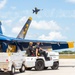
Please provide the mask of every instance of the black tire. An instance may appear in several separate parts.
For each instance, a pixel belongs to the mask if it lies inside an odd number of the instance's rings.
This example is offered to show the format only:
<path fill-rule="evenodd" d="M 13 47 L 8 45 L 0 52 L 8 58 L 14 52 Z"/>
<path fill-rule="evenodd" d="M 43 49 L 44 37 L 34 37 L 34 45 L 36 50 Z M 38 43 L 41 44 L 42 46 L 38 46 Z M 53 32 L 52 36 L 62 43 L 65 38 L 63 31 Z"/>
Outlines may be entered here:
<path fill-rule="evenodd" d="M 58 62 L 54 62 L 53 66 L 50 68 L 54 70 L 58 69 L 59 65 L 59 63 Z"/>
<path fill-rule="evenodd" d="M 21 67 L 19 70 L 21 73 L 24 72 L 25 72 L 25 65 L 23 63 Z"/>
<path fill-rule="evenodd" d="M 26 70 L 31 70 L 33 68 L 26 68 Z"/>
<path fill-rule="evenodd" d="M 35 70 L 40 71 L 38 70 L 43 70 L 44 68 L 44 61 L 42 60 L 37 60 L 35 64 Z"/>
<path fill-rule="evenodd" d="M 13 65 L 11 68 L 11 72 L 10 70 L 9 73 L 10 75 L 14 75 L 15 71 L 15 67 Z"/>
<path fill-rule="evenodd" d="M 44 67 L 44 70 L 48 69 L 48 67 Z"/>

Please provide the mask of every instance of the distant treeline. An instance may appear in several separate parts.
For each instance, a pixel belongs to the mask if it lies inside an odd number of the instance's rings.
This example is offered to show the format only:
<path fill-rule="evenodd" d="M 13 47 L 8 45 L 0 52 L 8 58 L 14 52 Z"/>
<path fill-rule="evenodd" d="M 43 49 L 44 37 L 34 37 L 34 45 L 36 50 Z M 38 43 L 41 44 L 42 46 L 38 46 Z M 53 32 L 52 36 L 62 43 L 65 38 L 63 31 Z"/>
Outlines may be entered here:
<path fill-rule="evenodd" d="M 63 52 L 59 52 L 59 54 L 75 54 L 75 51 L 61 51 Z"/>

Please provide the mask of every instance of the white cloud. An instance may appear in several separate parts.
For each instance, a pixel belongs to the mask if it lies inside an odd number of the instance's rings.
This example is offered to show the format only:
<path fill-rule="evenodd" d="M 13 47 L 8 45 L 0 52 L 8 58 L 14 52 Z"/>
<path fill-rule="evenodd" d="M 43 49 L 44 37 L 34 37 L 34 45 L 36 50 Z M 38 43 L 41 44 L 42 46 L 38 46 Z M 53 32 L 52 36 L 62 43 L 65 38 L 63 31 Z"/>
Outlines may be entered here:
<path fill-rule="evenodd" d="M 2 27 L 2 29 L 3 35 L 5 33 L 5 29 L 3 25 Z"/>
<path fill-rule="evenodd" d="M 39 39 L 46 40 L 62 40 L 68 38 L 64 36 L 60 33 L 62 32 L 58 32 L 52 31 L 54 32 L 50 32 L 48 35 L 44 35 L 44 34 L 40 36 L 39 35 Z"/>
<path fill-rule="evenodd" d="M 62 8 L 56 10 L 56 8 L 54 11 L 52 10 L 45 11 L 43 14 L 42 13 L 40 18 L 54 18 L 52 17 L 57 18 L 75 18 L 75 9 L 70 10 L 68 9 L 64 10 L 66 9 L 60 9 Z M 74 1 L 73 3 L 75 3 Z M 37 16 L 37 18 L 38 18 L 38 17 Z"/>
<path fill-rule="evenodd" d="M 75 3 L 75 0 L 65 0 L 68 2 Z"/>
<path fill-rule="evenodd" d="M 53 21 L 42 21 L 36 22 L 38 21 L 33 20 L 30 26 L 32 27 L 30 28 L 36 28 L 37 31 L 37 29 L 42 30 L 40 29 L 45 30 L 55 30 L 53 31 L 57 30 L 61 30 L 61 26 L 60 28 L 56 22 L 52 20 Z M 24 16 L 25 17 L 22 17 L 19 21 L 15 26 L 15 27 L 12 28 L 12 33 L 16 34 L 17 35 L 20 31 L 27 20 L 28 19 Z M 30 37 L 33 35 L 29 36 L 28 35 L 26 36 L 30 38 Z M 41 38 L 43 38 L 43 36 L 38 37 Z M 36 37 L 34 34 L 34 39 Z M 48 35 L 51 36 L 51 34 Z M 45 35 L 44 36 L 45 38 Z M 46 36 L 46 38 L 47 38 L 47 37 Z M 52 38 L 51 37 L 51 39 L 52 39 Z"/>
<path fill-rule="evenodd" d="M 26 16 L 25 16 L 23 17 L 19 20 L 19 23 L 21 24 L 27 20 Z"/>
<path fill-rule="evenodd" d="M 23 17 L 22 17 L 16 25 L 12 28 L 12 32 L 16 34 L 18 34 L 24 25 L 27 19 L 25 16 Z"/>
<path fill-rule="evenodd" d="M 21 28 L 22 27 L 14 27 L 12 30 L 13 33 L 18 34 L 20 32 Z"/>
<path fill-rule="evenodd" d="M 60 28 L 56 22 L 52 20 L 53 21 L 43 21 L 35 22 L 37 21 L 32 21 L 32 25 L 31 23 L 32 28 L 40 29 L 49 30 L 60 30 L 61 28 L 61 26 Z"/>
<path fill-rule="evenodd" d="M 70 28 L 69 27 L 65 27 L 65 30 L 70 30 Z"/>
<path fill-rule="evenodd" d="M 4 22 L 5 24 L 10 26 L 12 24 L 12 20 L 5 20 Z"/>
<path fill-rule="evenodd" d="M 29 39 L 33 38 L 32 39 L 36 38 L 37 39 L 38 34 L 36 33 L 37 34 L 30 33 L 26 35 L 27 39 L 29 38 Z"/>
<path fill-rule="evenodd" d="M 0 9 L 2 9 L 5 5 L 7 1 L 8 0 L 1 0 L 0 3 Z"/>

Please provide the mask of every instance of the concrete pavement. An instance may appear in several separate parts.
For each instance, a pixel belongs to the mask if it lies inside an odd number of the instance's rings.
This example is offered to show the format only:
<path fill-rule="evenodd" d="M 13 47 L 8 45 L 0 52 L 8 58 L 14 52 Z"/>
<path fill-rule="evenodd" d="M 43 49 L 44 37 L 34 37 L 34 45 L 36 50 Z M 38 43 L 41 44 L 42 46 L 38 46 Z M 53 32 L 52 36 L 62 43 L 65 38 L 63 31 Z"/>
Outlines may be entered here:
<path fill-rule="evenodd" d="M 60 66 L 58 70 L 52 70 L 49 68 L 46 70 L 40 71 L 36 71 L 33 69 L 28 71 L 26 70 L 27 71 L 23 73 L 19 73 L 18 71 L 14 74 L 17 75 L 75 75 L 75 59 L 60 59 L 59 61 L 60 65 L 58 66 Z M 0 75 L 8 75 L 6 74 L 1 74 L 0 72 Z"/>
<path fill-rule="evenodd" d="M 75 75 L 75 67 L 59 67 L 59 69 L 57 70 L 53 70 L 49 69 L 41 71 L 34 71 L 36 70 L 27 71 L 24 73 L 17 73 L 14 75 Z"/>
<path fill-rule="evenodd" d="M 37 71 L 33 70 L 27 71 L 24 73 L 19 73 L 19 72 L 14 75 L 75 75 L 75 59 L 60 59 L 59 61 L 60 65 L 58 66 L 60 66 L 58 70 L 52 70 L 49 68 L 46 70 L 41 71 Z"/>

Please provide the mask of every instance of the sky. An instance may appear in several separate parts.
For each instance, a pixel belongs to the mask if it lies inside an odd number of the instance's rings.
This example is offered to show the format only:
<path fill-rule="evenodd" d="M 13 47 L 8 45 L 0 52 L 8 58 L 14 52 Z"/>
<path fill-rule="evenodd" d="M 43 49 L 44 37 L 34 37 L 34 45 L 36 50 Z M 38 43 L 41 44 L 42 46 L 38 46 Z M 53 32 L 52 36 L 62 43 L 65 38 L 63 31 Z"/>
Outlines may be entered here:
<path fill-rule="evenodd" d="M 0 0 L 0 21 L 2 22 L 2 26 L 3 34 L 7 36 L 14 37 L 16 37 L 29 17 L 32 17 L 32 21 L 28 31 L 25 39 L 40 40 L 46 40 L 53 41 L 51 40 L 58 41 L 75 41 L 75 27 L 74 29 L 75 25 L 75 0 Z M 32 13 L 32 10 L 36 7 L 40 9 L 42 10 L 40 11 L 39 11 L 37 15 Z"/>

